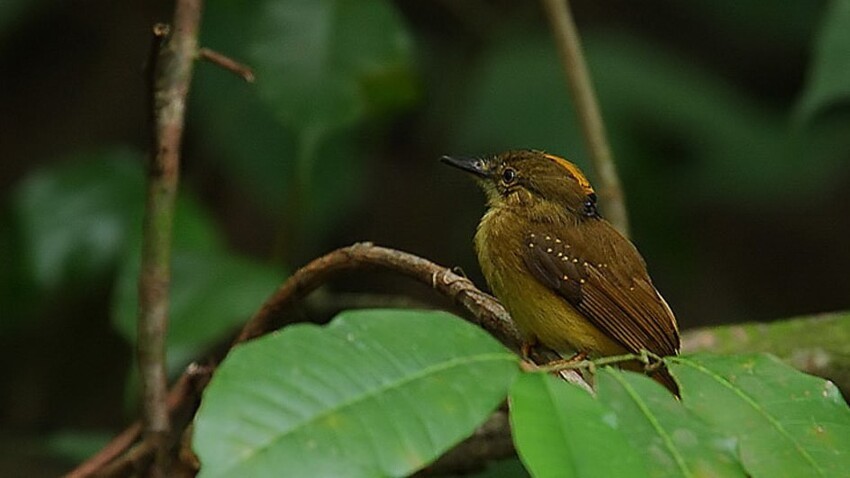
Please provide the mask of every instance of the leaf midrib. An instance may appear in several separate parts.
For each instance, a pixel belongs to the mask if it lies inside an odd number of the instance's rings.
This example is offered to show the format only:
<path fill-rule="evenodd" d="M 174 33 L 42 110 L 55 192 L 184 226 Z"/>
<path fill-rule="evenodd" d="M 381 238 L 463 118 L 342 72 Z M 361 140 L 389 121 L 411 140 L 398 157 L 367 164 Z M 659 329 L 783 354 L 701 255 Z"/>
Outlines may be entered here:
<path fill-rule="evenodd" d="M 658 421 L 657 418 L 646 405 L 646 404 L 627 381 L 618 373 L 612 372 L 608 374 L 613 377 L 623 388 L 647 419 L 647 420 L 659 436 L 671 455 L 684 476 L 691 478 L 693 476 L 684 459 L 675 446 L 671 437 Z"/>
<path fill-rule="evenodd" d="M 695 362 L 681 357 L 678 357 L 672 360 L 692 367 L 713 379 L 723 386 L 730 390 L 748 405 L 765 418 L 765 420 L 777 430 L 781 436 L 788 440 L 809 465 L 817 472 L 819 476 L 826 476 L 815 460 L 809 454 L 793 437 L 785 428 L 782 423 L 769 414 L 764 408 L 759 406 L 759 403 L 748 394 L 739 388 L 735 386 L 724 377 L 715 373 L 711 370 Z"/>
<path fill-rule="evenodd" d="M 367 391 L 340 403 L 336 406 L 324 410 L 317 414 L 311 416 L 282 433 L 276 435 L 270 440 L 256 447 L 242 459 L 220 471 L 225 473 L 240 465 L 250 461 L 270 449 L 278 442 L 286 437 L 291 436 L 311 424 L 319 421 L 330 414 L 369 400 L 391 390 L 398 389 L 407 384 L 428 376 L 460 366 L 489 361 L 500 361 L 515 362 L 515 357 L 510 354 L 500 352 L 475 355 L 452 359 L 447 361 L 438 363 L 422 369 L 413 374 L 405 376 L 398 380 Z"/>

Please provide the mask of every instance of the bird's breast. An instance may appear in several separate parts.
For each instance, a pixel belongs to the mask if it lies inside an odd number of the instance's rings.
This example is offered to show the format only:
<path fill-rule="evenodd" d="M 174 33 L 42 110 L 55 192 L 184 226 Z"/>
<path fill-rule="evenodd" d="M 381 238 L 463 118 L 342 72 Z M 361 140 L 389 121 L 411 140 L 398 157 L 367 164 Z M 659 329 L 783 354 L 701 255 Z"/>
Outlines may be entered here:
<path fill-rule="evenodd" d="M 526 268 L 521 253 L 528 232 L 518 224 L 524 222 L 512 217 L 512 212 L 492 208 L 482 218 L 475 236 L 475 247 L 482 272 L 490 288 L 508 310 L 518 328 L 529 341 L 537 341 L 559 352 L 580 351 L 603 355 L 622 353 L 622 348 L 604 335 L 570 304 L 536 279 Z"/>

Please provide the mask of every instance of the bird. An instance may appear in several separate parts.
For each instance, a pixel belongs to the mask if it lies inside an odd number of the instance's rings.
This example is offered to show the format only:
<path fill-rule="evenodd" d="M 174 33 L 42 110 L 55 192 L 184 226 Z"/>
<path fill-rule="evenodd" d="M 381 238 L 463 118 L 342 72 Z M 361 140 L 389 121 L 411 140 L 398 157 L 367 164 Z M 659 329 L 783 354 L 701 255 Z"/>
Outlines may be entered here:
<path fill-rule="evenodd" d="M 541 344 L 565 356 L 597 358 L 627 354 L 650 354 L 661 357 L 679 355 L 680 339 L 676 316 L 653 284 L 644 260 L 634 245 L 600 215 L 595 191 L 579 168 L 564 158 L 536 150 L 513 150 L 496 155 L 477 157 L 441 157 L 443 162 L 471 174 L 485 193 L 487 208 L 475 232 L 474 245 L 480 267 L 491 290 L 509 312 L 522 336 L 524 351 L 536 344 Z M 658 363 L 646 373 L 678 395 L 678 385 L 663 365 Z M 639 361 L 623 363 L 623 368 L 641 370 L 645 368 Z"/>

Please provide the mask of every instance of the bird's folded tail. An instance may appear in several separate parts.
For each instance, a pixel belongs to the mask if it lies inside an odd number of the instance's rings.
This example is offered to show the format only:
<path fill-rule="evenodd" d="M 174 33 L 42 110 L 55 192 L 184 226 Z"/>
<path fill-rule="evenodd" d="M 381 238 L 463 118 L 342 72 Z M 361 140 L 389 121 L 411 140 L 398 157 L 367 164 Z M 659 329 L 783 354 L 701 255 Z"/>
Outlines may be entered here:
<path fill-rule="evenodd" d="M 680 396 L 678 384 L 669 372 L 666 367 L 662 365 L 655 370 L 649 372 L 649 376 L 665 387 L 678 398 L 680 398 Z"/>

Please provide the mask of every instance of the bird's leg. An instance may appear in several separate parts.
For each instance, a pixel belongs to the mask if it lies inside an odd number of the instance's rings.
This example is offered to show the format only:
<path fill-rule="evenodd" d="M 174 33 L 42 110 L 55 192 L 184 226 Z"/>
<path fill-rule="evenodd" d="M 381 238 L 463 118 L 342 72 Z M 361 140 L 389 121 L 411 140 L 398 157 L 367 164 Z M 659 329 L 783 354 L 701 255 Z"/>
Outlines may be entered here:
<path fill-rule="evenodd" d="M 533 338 L 523 340 L 521 344 L 520 350 L 521 356 L 524 360 L 528 361 L 532 361 L 531 358 L 531 354 L 534 348 L 538 342 L 536 338 L 532 337 Z"/>
<path fill-rule="evenodd" d="M 577 366 L 586 360 L 589 353 L 582 351 L 577 352 L 569 358 L 565 359 L 550 361 L 552 362 L 547 363 L 547 367 L 564 368 L 577 368 Z"/>
<path fill-rule="evenodd" d="M 645 371 L 651 374 L 660 368 L 663 368 L 664 365 L 663 358 L 644 349 L 641 349 L 640 354 L 639 360 L 643 363 Z"/>
<path fill-rule="evenodd" d="M 528 337 L 524 337 L 520 345 L 521 367 L 528 372 L 538 371 L 539 367 L 533 360 L 531 357 L 531 353 L 538 342 L 536 337 L 526 338 Z"/>

